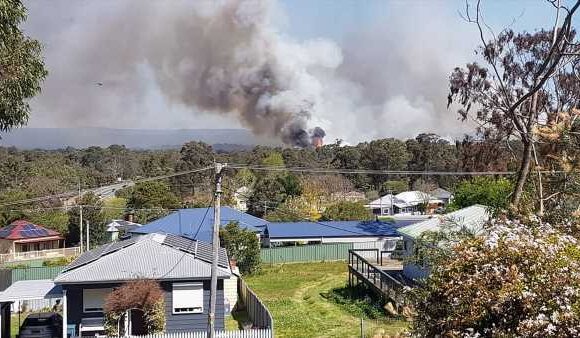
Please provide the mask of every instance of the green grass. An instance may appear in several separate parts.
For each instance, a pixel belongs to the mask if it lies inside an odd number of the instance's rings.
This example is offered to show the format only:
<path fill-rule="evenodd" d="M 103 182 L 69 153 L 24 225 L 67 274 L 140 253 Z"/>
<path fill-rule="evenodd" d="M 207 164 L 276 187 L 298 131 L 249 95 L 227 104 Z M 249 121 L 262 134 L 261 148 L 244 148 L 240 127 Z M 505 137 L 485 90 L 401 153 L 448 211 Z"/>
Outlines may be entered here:
<path fill-rule="evenodd" d="M 243 329 L 244 325 L 249 323 L 251 326 L 251 321 L 246 311 L 242 310 L 243 311 L 234 311 L 229 314 L 231 315 L 226 316 L 225 320 L 225 324 L 226 330 L 239 330 Z"/>
<path fill-rule="evenodd" d="M 274 318 L 275 337 L 360 337 L 360 323 L 362 315 L 365 323 L 365 336 L 370 337 L 379 332 L 385 335 L 397 335 L 404 331 L 408 324 L 404 321 L 385 318 L 379 311 L 379 316 L 373 319 L 374 315 L 369 316 L 373 311 L 368 312 L 369 302 L 354 301 L 348 292 L 344 293 L 347 279 L 347 265 L 343 262 L 328 262 L 324 263 L 288 264 L 265 267 L 260 275 L 245 278 L 249 285 L 266 304 Z"/>
<path fill-rule="evenodd" d="M 11 337 L 17 337 L 15 336 L 19 333 L 19 321 L 18 314 L 14 315 L 15 314 L 11 315 Z M 21 325 L 27 315 L 28 314 L 21 314 L 21 323 L 20 323 Z"/>

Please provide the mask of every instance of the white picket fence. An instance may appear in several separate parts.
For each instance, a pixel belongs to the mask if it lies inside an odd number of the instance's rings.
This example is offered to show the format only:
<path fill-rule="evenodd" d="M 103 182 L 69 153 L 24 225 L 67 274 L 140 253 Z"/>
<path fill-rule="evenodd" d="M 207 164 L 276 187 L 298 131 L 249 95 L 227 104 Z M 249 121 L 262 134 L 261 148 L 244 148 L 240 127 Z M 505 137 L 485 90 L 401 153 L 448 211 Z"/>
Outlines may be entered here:
<path fill-rule="evenodd" d="M 271 329 L 252 329 L 248 330 L 230 331 L 225 331 L 219 330 L 215 331 L 215 337 L 218 338 L 273 338 L 273 333 Z M 167 333 L 139 336 L 117 337 L 106 337 L 109 338 L 207 338 L 207 333 L 203 331 L 199 331 L 197 332 L 183 332 Z"/>

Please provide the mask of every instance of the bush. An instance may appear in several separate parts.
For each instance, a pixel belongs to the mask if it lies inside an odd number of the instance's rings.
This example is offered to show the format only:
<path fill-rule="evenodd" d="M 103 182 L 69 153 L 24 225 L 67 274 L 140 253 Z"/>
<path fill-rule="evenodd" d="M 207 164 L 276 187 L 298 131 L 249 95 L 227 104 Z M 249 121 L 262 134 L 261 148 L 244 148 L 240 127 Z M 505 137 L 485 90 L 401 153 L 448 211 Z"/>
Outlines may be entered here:
<path fill-rule="evenodd" d="M 323 293 L 321 296 L 339 306 L 347 312 L 355 316 L 373 319 L 385 318 L 381 303 L 374 298 L 369 296 L 369 290 L 360 285 L 353 287 L 336 288 L 326 293 Z"/>
<path fill-rule="evenodd" d="M 240 228 L 237 223 L 232 222 L 228 224 L 222 229 L 220 231 L 220 236 L 221 242 L 226 249 L 230 259 L 236 260 L 241 273 L 244 274 L 252 274 L 258 272 L 260 269 L 261 262 L 260 257 L 260 245 L 257 234 L 249 230 Z"/>
<path fill-rule="evenodd" d="M 494 213 L 495 212 L 506 208 L 509 202 L 509 197 L 513 190 L 513 184 L 510 180 L 503 178 L 496 179 L 489 177 L 476 177 L 474 179 L 460 183 L 454 193 L 454 197 L 449 209 L 452 210 L 464 208 L 476 204 L 484 205 L 490 207 Z"/>
<path fill-rule="evenodd" d="M 73 261 L 75 257 L 60 257 L 62 258 L 57 258 L 49 260 L 43 261 L 43 266 L 48 267 L 65 266 L 69 264 Z"/>
<path fill-rule="evenodd" d="M 327 207 L 322 215 L 321 220 L 347 221 L 364 220 L 371 220 L 373 216 L 370 210 L 366 208 L 362 202 L 341 201 Z"/>
<path fill-rule="evenodd" d="M 565 337 L 578 336 L 580 331 L 580 250 L 577 240 L 546 225 L 532 229 L 515 222 L 496 223 L 482 236 L 468 238 L 452 246 L 448 255 L 432 266 L 431 275 L 426 279 L 424 287 L 415 289 L 411 294 L 417 315 L 413 323 L 413 333 L 418 336 L 471 337 Z"/>

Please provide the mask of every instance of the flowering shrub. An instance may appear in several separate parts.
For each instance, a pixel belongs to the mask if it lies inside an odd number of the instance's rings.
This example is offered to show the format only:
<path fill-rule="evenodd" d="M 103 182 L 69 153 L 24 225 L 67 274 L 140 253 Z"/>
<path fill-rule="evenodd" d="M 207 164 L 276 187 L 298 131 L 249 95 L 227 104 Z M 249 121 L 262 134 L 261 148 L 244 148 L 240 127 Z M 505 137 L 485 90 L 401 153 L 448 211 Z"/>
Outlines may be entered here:
<path fill-rule="evenodd" d="M 413 335 L 430 337 L 438 335 L 446 337 L 521 337 L 568 337 L 580 335 L 580 248 L 577 240 L 547 225 L 534 228 L 529 228 L 516 222 L 503 221 L 493 223 L 484 235 L 465 239 L 452 245 L 448 255 L 432 266 L 432 273 L 427 279 L 423 288 L 418 288 L 411 293 L 417 314 L 412 329 Z"/>

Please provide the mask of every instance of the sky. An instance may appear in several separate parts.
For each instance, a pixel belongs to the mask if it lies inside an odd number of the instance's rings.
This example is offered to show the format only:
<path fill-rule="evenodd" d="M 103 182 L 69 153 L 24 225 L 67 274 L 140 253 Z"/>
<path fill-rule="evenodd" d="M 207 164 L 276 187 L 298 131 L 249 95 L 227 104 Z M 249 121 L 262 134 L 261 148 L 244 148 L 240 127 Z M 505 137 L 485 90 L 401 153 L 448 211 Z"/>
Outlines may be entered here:
<path fill-rule="evenodd" d="M 316 0 L 254 0 L 236 9 L 243 17 L 214 27 L 214 23 L 229 18 L 212 2 L 198 1 L 164 2 L 121 0 L 56 0 L 52 1 L 30 0 L 25 2 L 30 11 L 24 31 L 43 42 L 49 75 L 40 94 L 33 100 L 29 127 L 98 127 L 154 129 L 245 128 L 274 137 L 293 138 L 295 126 L 307 129 L 320 126 L 326 130 L 327 137 L 353 143 L 381 137 L 412 137 L 421 132 L 433 132 L 448 137 L 457 137 L 473 129 L 473 124 L 458 122 L 456 113 L 446 109 L 447 79 L 452 69 L 474 59 L 473 51 L 477 43 L 476 27 L 465 22 L 458 13 L 465 10 L 465 0 Z M 544 0 L 483 0 L 484 20 L 497 32 L 507 25 L 518 31 L 553 27 L 555 11 Z M 265 86 L 259 96 L 229 97 L 226 103 L 208 99 L 229 89 L 228 81 L 242 87 L 250 80 L 253 87 L 262 86 L 264 66 L 273 73 L 269 79 L 279 87 L 274 90 Z M 216 85 L 214 77 L 200 85 L 197 77 L 217 69 L 226 73 Z M 253 58 L 242 63 L 220 56 L 229 53 Z M 248 33 L 241 21 L 257 22 L 257 32 Z M 212 55 L 200 51 L 201 46 L 211 49 Z M 225 4 L 238 3 L 238 0 L 221 0 Z"/>

